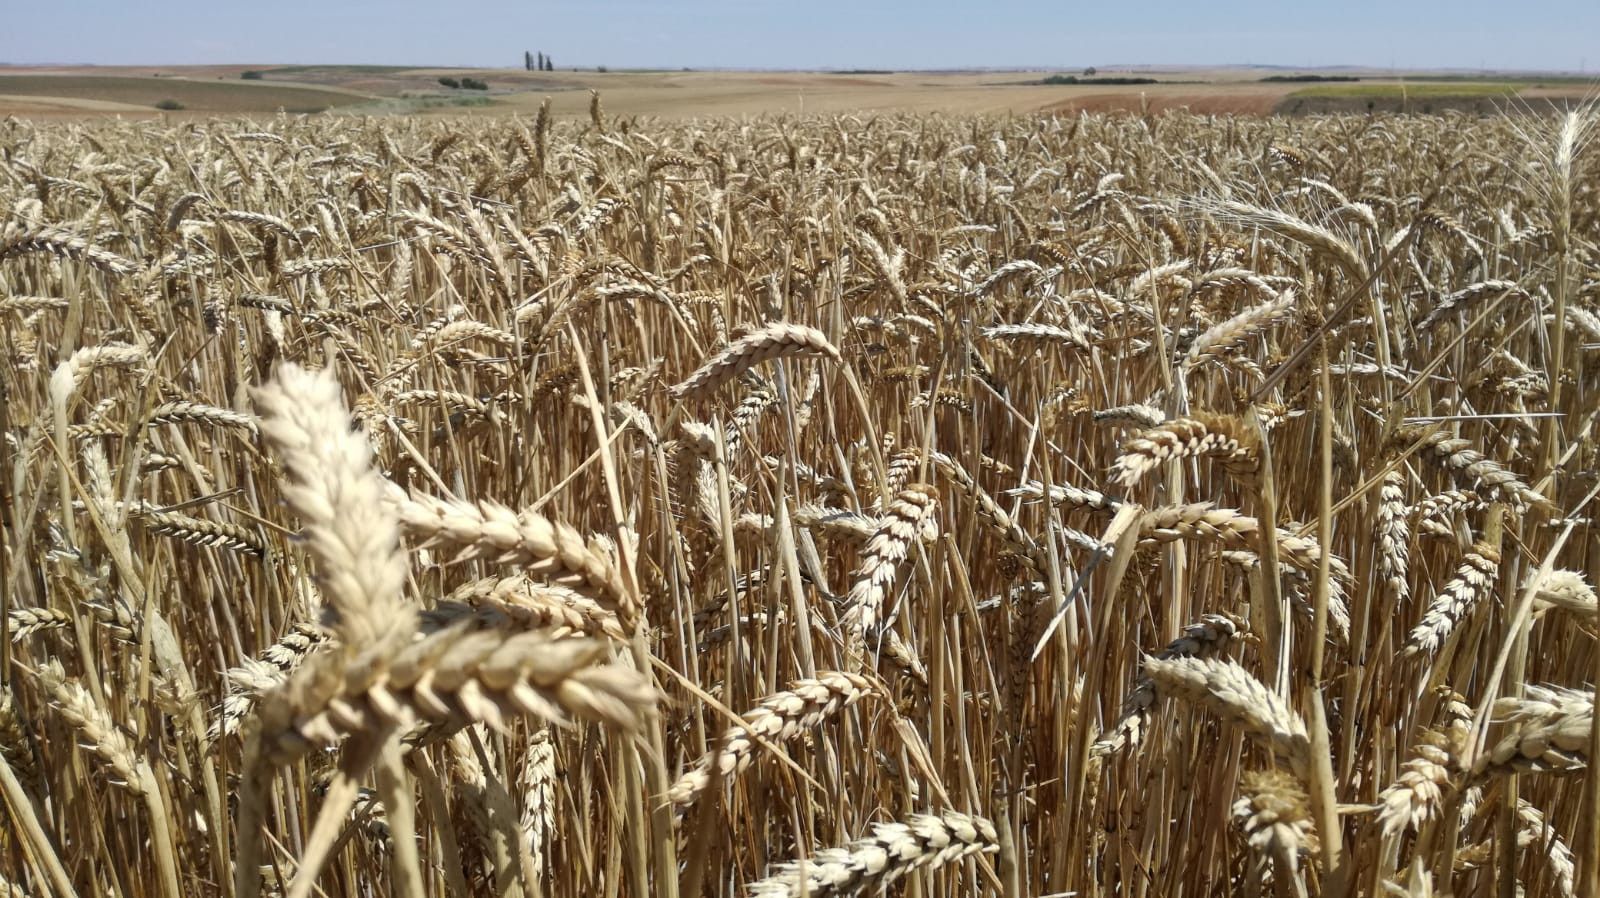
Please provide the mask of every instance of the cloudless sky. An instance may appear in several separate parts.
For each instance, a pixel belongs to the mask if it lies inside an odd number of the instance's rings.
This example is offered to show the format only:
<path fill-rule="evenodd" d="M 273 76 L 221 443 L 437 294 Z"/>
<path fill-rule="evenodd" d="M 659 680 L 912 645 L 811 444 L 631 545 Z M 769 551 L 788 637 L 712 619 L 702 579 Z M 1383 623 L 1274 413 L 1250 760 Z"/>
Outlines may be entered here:
<path fill-rule="evenodd" d="M 129 64 L 276 63 L 520 66 L 523 50 L 549 52 L 557 66 L 787 68 L 1076 67 L 1120 64 L 1274 64 L 1575 70 L 1600 68 L 1600 0 L 1331 0 L 1325 3 L 1290 0 L 1101 0 L 1094 2 L 907 0 L 541 0 L 530 2 L 423 0 L 268 0 L 261 2 L 178 0 L 5 0 L 0 3 L 0 62 Z"/>

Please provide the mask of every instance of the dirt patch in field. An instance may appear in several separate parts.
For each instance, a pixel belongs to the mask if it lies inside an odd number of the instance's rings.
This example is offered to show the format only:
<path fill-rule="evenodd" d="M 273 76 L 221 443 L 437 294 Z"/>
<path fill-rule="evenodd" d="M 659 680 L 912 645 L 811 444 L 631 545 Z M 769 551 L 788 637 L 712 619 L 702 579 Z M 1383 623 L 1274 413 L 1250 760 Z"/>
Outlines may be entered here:
<path fill-rule="evenodd" d="M 888 81 L 862 77 L 824 75 L 815 77 L 803 76 L 782 77 L 776 76 L 764 76 L 754 79 L 752 83 L 764 85 L 790 87 L 813 87 L 824 88 L 859 87 L 880 88 L 893 85 Z"/>
<path fill-rule="evenodd" d="M 24 96 L 0 94 L 0 113 L 21 115 L 25 117 L 46 116 L 54 117 L 102 114 L 140 115 L 155 115 L 159 111 L 150 107 L 99 100 L 58 97 Z"/>
<path fill-rule="evenodd" d="M 367 96 L 345 91 L 275 84 L 214 76 L 212 81 L 189 78 L 81 75 L 0 75 L 0 95 L 17 99 L 0 102 L 0 112 L 26 113 L 44 104 L 63 110 L 96 111 L 82 108 L 81 101 L 113 105 L 97 111 L 129 112 L 135 110 L 156 112 L 156 104 L 170 100 L 189 113 L 236 113 L 286 111 L 304 114 L 367 101 Z"/>

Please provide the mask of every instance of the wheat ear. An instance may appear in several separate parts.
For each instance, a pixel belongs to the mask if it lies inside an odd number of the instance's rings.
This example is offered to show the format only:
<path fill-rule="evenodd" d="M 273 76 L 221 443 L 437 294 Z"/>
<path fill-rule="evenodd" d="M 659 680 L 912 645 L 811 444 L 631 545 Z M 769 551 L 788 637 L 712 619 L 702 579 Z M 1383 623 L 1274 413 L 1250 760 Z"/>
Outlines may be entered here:
<path fill-rule="evenodd" d="M 630 626 L 637 613 L 608 545 L 596 538 L 586 539 L 571 526 L 529 510 L 518 512 L 492 501 L 468 502 L 413 493 L 408 496 L 397 487 L 390 487 L 389 500 L 406 530 L 431 544 L 459 548 L 458 559 L 488 558 L 500 563 L 520 565 L 524 572 L 588 594 Z"/>
<path fill-rule="evenodd" d="M 707 751 L 666 793 L 680 819 L 712 783 L 714 769 L 724 782 L 746 769 L 753 761 L 757 744 L 780 745 L 812 729 L 872 691 L 871 683 L 861 676 L 845 672 L 819 672 L 815 678 L 796 681 L 786 690 L 763 699 L 757 707 L 743 715 L 743 724 L 733 724 L 714 749 Z"/>
<path fill-rule="evenodd" d="M 289 478 L 282 488 L 286 499 L 303 523 L 307 551 L 316 559 L 326 598 L 337 619 L 336 626 L 348 645 L 370 645 L 390 633 L 412 631 L 414 607 L 401 601 L 407 567 L 399 546 L 399 529 L 394 510 L 383 500 L 386 481 L 373 468 L 370 446 L 351 427 L 351 419 L 332 369 L 311 372 L 291 363 L 281 366 L 274 381 L 256 391 L 255 400 L 262 413 L 261 432 L 282 458 Z"/>
<path fill-rule="evenodd" d="M 1240 787 L 1243 794 L 1232 807 L 1233 816 L 1239 823 L 1253 852 L 1250 876 L 1259 883 L 1265 876 L 1265 862 L 1270 858 L 1274 879 L 1292 884 L 1296 896 L 1307 894 L 1299 870 L 1300 854 L 1317 852 L 1318 841 L 1313 828 L 1309 799 L 1304 789 L 1294 777 L 1280 770 L 1247 771 L 1241 777 Z"/>
<path fill-rule="evenodd" d="M 1404 605 L 1409 598 L 1409 531 L 1404 498 L 1404 472 L 1397 468 L 1385 474 L 1381 485 L 1376 515 L 1377 561 L 1378 572 L 1389 595 L 1399 604 Z"/>
<path fill-rule="evenodd" d="M 1220 219 L 1247 227 L 1256 227 L 1297 242 L 1335 263 L 1353 283 L 1365 283 L 1369 273 L 1363 257 L 1350 242 L 1324 228 L 1314 225 L 1286 212 L 1229 200 L 1217 200 L 1198 204 L 1202 210 Z"/>
<path fill-rule="evenodd" d="M 671 388 L 669 392 L 675 399 L 689 399 L 701 397 L 760 364 L 777 358 L 803 355 L 824 356 L 835 362 L 841 361 L 841 355 L 821 331 L 802 325 L 778 322 L 757 330 L 732 343 L 709 359 L 684 381 Z"/>
<path fill-rule="evenodd" d="M 1527 685 L 1523 697 L 1502 698 L 1495 704 L 1498 719 L 1510 726 L 1510 731 L 1475 759 L 1472 769 L 1474 781 L 1518 771 L 1576 772 L 1586 769 L 1594 701 L 1594 693 L 1554 686 L 1546 687 Z"/>
<path fill-rule="evenodd" d="M 1398 430 L 1394 439 L 1407 445 L 1420 442 L 1427 458 L 1449 471 L 1470 481 L 1474 489 L 1489 499 L 1503 501 L 1519 509 L 1528 506 L 1548 507 L 1550 503 L 1543 495 L 1533 490 L 1515 474 L 1471 447 L 1471 440 L 1453 437 L 1447 430 L 1429 430 L 1419 427 L 1408 427 Z"/>
<path fill-rule="evenodd" d="M 1460 770 L 1461 756 L 1468 743 L 1472 710 L 1458 696 L 1452 695 L 1446 701 L 1446 721 L 1443 726 L 1424 730 L 1410 757 L 1401 766 L 1401 772 L 1395 781 L 1380 793 L 1378 821 L 1385 836 L 1392 836 L 1408 828 L 1415 829 L 1439 812 L 1445 792 L 1451 788 L 1452 777 Z"/>
<path fill-rule="evenodd" d="M 826 898 L 859 894 L 869 889 L 882 889 L 914 869 L 937 867 L 974 854 L 998 852 L 998 838 L 994 825 L 985 819 L 948 810 L 940 815 L 914 815 L 905 821 L 875 824 L 872 834 L 852 842 L 848 847 L 826 849 L 805 860 L 783 864 L 775 875 L 750 885 L 750 898 Z"/>
<path fill-rule="evenodd" d="M 201 403 L 188 401 L 177 401 L 162 404 L 152 411 L 146 422 L 150 427 L 168 423 L 187 422 L 207 423 L 219 426 L 239 428 L 253 433 L 257 431 L 258 423 L 255 416 Z"/>
<path fill-rule="evenodd" d="M 1244 551 L 1234 556 L 1250 565 L 1260 563 L 1249 550 L 1255 546 L 1261 525 L 1257 519 L 1233 509 L 1218 508 L 1208 501 L 1157 507 L 1146 513 L 1139 523 L 1140 547 L 1145 548 L 1182 539 L 1213 542 Z M 1319 569 L 1323 549 L 1316 540 L 1279 527 L 1275 533 L 1280 559 L 1302 573 L 1314 576 Z M 1328 561 L 1331 575 L 1328 613 L 1335 635 L 1342 639 L 1347 638 L 1350 622 L 1348 608 L 1344 600 L 1344 588 L 1353 580 L 1348 566 L 1339 556 L 1331 556 Z"/>
<path fill-rule="evenodd" d="M 1297 775 L 1305 778 L 1310 758 L 1310 742 L 1304 722 L 1284 701 L 1238 664 L 1216 659 L 1184 657 L 1166 659 L 1146 656 L 1143 669 L 1154 684 L 1157 694 L 1175 697 L 1202 705 L 1241 727 L 1245 733 L 1290 765 Z"/>
<path fill-rule="evenodd" d="M 1273 300 L 1250 307 L 1202 332 L 1191 346 L 1185 360 L 1185 365 L 1192 367 L 1207 360 L 1219 358 L 1244 345 L 1254 336 L 1294 317 L 1296 310 L 1296 297 L 1293 290 L 1286 290 Z"/>
<path fill-rule="evenodd" d="M 108 250 L 93 244 L 84 237 L 53 227 L 28 230 L 12 227 L 0 233 L 0 258 L 32 252 L 42 252 L 83 262 L 112 274 L 127 275 L 138 271 L 138 265 Z"/>
<path fill-rule="evenodd" d="M 310 653 L 326 642 L 327 634 L 314 624 L 302 622 L 294 625 L 276 642 L 261 652 L 258 659 L 246 659 L 245 663 L 223 673 L 231 687 L 224 699 L 219 715 L 208 730 L 208 745 L 214 745 L 223 737 L 237 732 L 240 724 L 255 707 L 260 695 L 281 685 Z"/>
<path fill-rule="evenodd" d="M 935 453 L 930 457 L 944 471 L 972 503 L 979 517 L 1002 542 L 1019 562 L 1030 570 L 1035 578 L 1043 577 L 1048 562 L 1043 549 L 973 478 L 965 469 L 943 453 Z"/>
<path fill-rule="evenodd" d="M 432 725 L 440 735 L 481 721 L 501 727 L 508 718 L 526 715 L 560 721 L 569 714 L 630 732 L 638 726 L 640 714 L 654 706 L 655 694 L 647 680 L 636 671 L 603 662 L 610 654 L 609 642 L 587 639 L 554 639 L 538 631 L 510 634 L 492 630 L 472 632 L 458 625 L 420 639 L 396 652 L 384 644 L 360 653 L 351 648 L 311 655 L 281 688 L 261 696 L 259 710 L 264 759 L 279 764 L 291 762 L 316 746 L 336 744 L 348 735 L 422 724 Z"/>
<path fill-rule="evenodd" d="M 1592 619 L 1600 614 L 1595 591 L 1581 572 L 1566 570 L 1554 570 L 1539 581 L 1534 597 L 1538 606 L 1557 608 Z"/>
<path fill-rule="evenodd" d="M 1537 856 L 1545 858 L 1560 898 L 1575 898 L 1577 891 L 1575 882 L 1576 864 L 1572 850 L 1541 811 L 1527 801 L 1519 798 L 1517 802 L 1516 815 L 1522 826 L 1517 835 L 1517 844 L 1534 846 Z"/>
<path fill-rule="evenodd" d="M 875 633 L 885 615 L 885 607 L 899 565 L 908 555 L 911 545 L 919 539 L 930 540 L 937 531 L 934 515 L 937 505 L 937 490 L 925 484 L 915 484 L 896 495 L 881 519 L 878 528 L 864 548 L 860 564 L 854 577 L 842 623 L 851 640 L 858 645 L 871 633 Z"/>
<path fill-rule="evenodd" d="M 616 615 L 585 595 L 562 586 L 536 583 L 526 575 L 518 574 L 503 578 L 491 577 L 469 582 L 454 590 L 434 608 L 422 613 L 424 630 L 438 629 L 466 616 L 474 616 L 487 626 L 503 626 L 508 623 L 523 629 L 551 630 L 553 635 L 576 634 L 607 637 L 621 642 L 627 637 Z"/>
<path fill-rule="evenodd" d="M 549 844 L 554 835 L 557 768 L 555 747 L 549 726 L 538 727 L 530 736 L 524 758 L 519 784 L 522 796 L 522 805 L 519 818 L 519 829 L 528 845 L 535 878 L 542 877 L 549 860 Z"/>
<path fill-rule="evenodd" d="M 11 642 L 19 642 L 38 633 L 63 629 L 71 626 L 74 619 L 70 613 L 61 610 L 39 607 L 37 608 L 14 608 L 9 611 L 7 619 L 7 631 Z"/>
<path fill-rule="evenodd" d="M 1111 468 L 1111 479 L 1125 489 L 1131 488 L 1144 476 L 1169 460 L 1203 456 L 1220 460 L 1225 468 L 1234 474 L 1248 474 L 1258 469 L 1260 460 L 1256 439 L 1235 417 L 1216 415 L 1195 415 L 1190 417 L 1175 419 L 1146 430 L 1124 443 L 1121 454 Z"/>
<path fill-rule="evenodd" d="M 1120 717 L 1092 747 L 1092 753 L 1098 756 L 1108 755 L 1127 747 L 1136 747 L 1142 740 L 1150 710 L 1156 699 L 1155 685 L 1147 675 L 1141 675 L 1124 701 Z M 1241 629 L 1238 621 L 1229 615 L 1206 614 L 1198 621 L 1185 627 L 1182 633 L 1153 657 L 1164 660 L 1180 657 L 1208 657 L 1226 650 Z"/>
<path fill-rule="evenodd" d="M 144 795 L 149 781 L 149 764 L 136 750 L 132 742 L 82 684 L 68 679 L 58 663 L 51 660 L 38 671 L 38 681 L 61 717 L 84 738 L 86 747 L 96 755 L 112 775 L 111 781 L 134 795 Z"/>
<path fill-rule="evenodd" d="M 1491 592 L 1501 559 L 1499 550 L 1486 543 L 1477 543 L 1465 554 L 1454 575 L 1434 598 L 1422 620 L 1411 632 L 1404 651 L 1408 655 L 1437 652 L 1444 641 L 1471 609 L 1485 599 Z"/>

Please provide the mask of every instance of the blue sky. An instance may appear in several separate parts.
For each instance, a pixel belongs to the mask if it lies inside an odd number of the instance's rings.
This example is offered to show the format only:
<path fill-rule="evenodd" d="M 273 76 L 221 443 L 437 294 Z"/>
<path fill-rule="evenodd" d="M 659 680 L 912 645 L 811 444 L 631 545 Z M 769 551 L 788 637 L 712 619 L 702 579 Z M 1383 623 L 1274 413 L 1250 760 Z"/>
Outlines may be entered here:
<path fill-rule="evenodd" d="M 241 63 L 335 63 L 518 66 L 523 49 L 548 51 L 558 66 L 816 68 L 1078 67 L 1127 63 L 1329 65 L 1600 70 L 1600 0 L 1531 0 L 1527 2 L 1354 0 L 1320 3 L 1254 0 L 1102 0 L 1098 2 L 807 0 L 552 0 L 454 3 L 443 0 L 270 0 L 266 2 L 171 0 L 59 0 L 45 3 L 9 0 L 0 16 L 0 62 L 132 64 Z"/>

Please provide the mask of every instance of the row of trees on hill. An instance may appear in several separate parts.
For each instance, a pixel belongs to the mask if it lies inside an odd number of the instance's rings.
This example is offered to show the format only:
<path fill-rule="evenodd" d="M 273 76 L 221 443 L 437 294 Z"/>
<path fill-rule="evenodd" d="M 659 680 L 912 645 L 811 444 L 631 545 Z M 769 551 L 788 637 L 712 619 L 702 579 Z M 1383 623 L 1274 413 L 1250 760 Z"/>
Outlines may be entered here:
<path fill-rule="evenodd" d="M 525 69 L 529 71 L 554 71 L 553 63 L 550 58 L 542 52 L 535 54 L 525 50 Z"/>

